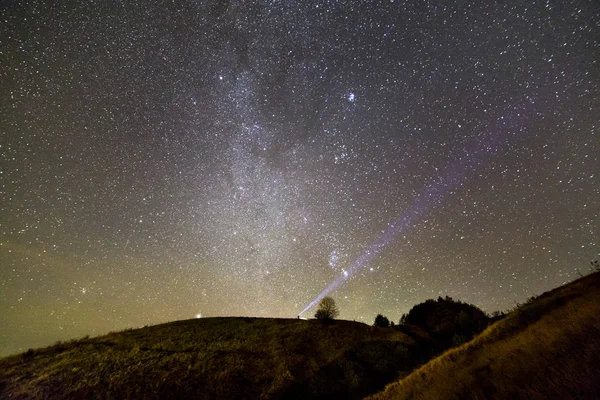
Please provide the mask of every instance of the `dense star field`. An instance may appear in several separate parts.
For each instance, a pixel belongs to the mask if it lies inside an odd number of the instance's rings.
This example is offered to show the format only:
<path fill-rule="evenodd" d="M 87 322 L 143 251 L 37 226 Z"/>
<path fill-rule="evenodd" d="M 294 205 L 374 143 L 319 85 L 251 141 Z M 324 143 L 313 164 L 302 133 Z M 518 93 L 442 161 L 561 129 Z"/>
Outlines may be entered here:
<path fill-rule="evenodd" d="M 529 297 L 576 278 L 600 252 L 600 11 L 596 1 L 473 2 L 393 1 L 142 1 L 4 2 L 0 7 L 0 115 L 1 149 L 0 356 L 83 335 L 195 317 L 226 316 L 295 317 L 321 294 L 335 298 L 343 318 L 371 323 L 378 312 L 396 321 L 416 303 L 445 294 L 491 311 L 507 309 Z"/>

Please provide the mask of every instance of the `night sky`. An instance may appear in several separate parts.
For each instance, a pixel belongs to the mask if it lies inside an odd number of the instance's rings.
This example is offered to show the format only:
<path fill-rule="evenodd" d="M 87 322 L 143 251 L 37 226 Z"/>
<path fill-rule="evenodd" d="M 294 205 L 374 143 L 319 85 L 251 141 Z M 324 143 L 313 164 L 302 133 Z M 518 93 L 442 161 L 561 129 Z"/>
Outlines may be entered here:
<path fill-rule="evenodd" d="M 595 1 L 436 2 L 432 1 L 111 1 L 5 1 L 0 7 L 0 121 L 1 143 L 0 356 L 72 338 L 181 319 L 218 316 L 295 317 L 318 297 L 329 293 L 337 302 L 341 318 L 371 323 L 379 312 L 396 321 L 416 303 L 443 295 L 473 303 L 486 311 L 505 310 L 530 297 L 579 277 L 600 252 L 600 4 Z M 302 314 L 311 318 L 315 307 Z"/>

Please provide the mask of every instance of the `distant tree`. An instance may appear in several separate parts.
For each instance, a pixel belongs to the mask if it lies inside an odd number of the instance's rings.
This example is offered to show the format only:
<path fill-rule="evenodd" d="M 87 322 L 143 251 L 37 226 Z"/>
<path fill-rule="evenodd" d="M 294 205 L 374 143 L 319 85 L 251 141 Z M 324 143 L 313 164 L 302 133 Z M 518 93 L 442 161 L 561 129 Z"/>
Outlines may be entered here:
<path fill-rule="evenodd" d="M 403 314 L 400 319 L 399 321 L 399 325 L 406 325 L 406 322 L 407 314 Z"/>
<path fill-rule="evenodd" d="M 390 321 L 390 326 L 393 327 L 395 326 L 395 324 L 393 320 Z"/>
<path fill-rule="evenodd" d="M 383 327 L 389 327 L 389 322 L 388 318 L 382 315 L 383 314 L 378 314 L 375 319 L 374 324 L 374 326 Z"/>
<path fill-rule="evenodd" d="M 406 316 L 401 319 L 408 325 L 416 325 L 423 328 L 438 340 L 449 345 L 455 345 L 472 339 L 474 335 L 482 331 L 488 325 L 489 320 L 486 314 L 476 306 L 458 301 L 446 296 L 445 298 L 440 297 L 436 300 L 428 300 L 413 307 Z"/>
<path fill-rule="evenodd" d="M 333 320 L 339 315 L 339 311 L 333 298 L 326 295 L 319 303 L 317 312 L 315 314 L 315 319 L 326 320 Z"/>

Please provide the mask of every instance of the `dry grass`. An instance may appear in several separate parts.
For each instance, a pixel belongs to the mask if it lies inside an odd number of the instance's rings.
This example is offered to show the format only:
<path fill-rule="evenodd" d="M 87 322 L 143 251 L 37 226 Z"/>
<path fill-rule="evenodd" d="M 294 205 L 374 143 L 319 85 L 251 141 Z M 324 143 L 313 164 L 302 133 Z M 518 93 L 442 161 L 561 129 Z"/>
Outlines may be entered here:
<path fill-rule="evenodd" d="M 496 323 L 471 342 L 447 352 L 418 369 L 400 381 L 389 385 L 384 391 L 375 395 L 371 399 L 555 399 L 600 399 L 600 274 L 596 273 L 542 295 L 509 314 L 507 318 Z"/>
<path fill-rule="evenodd" d="M 339 320 L 329 324 L 316 321 L 246 318 L 211 318 L 184 321 L 110 334 L 105 336 L 63 343 L 0 360 L 0 399 L 50 398 L 55 399 L 88 398 L 138 399 L 158 398 L 192 398 L 199 399 L 230 398 L 333 397 L 359 398 L 382 389 L 388 383 L 415 368 L 415 341 L 398 330 L 373 328 L 363 324 Z"/>
<path fill-rule="evenodd" d="M 324 322 L 315 320 L 240 318 L 216 318 L 189 320 L 115 333 L 100 337 L 77 340 L 0 359 L 0 399 L 74 399 L 83 398 L 106 399 L 168 399 L 172 398 L 219 399 L 337 398 L 358 399 L 382 390 L 386 384 L 397 381 L 372 398 L 432 399 L 545 398 L 577 399 L 600 398 L 600 276 L 597 273 L 547 293 L 524 305 L 490 327 L 471 342 L 449 351 L 419 368 L 439 350 L 440 344 L 420 327 L 377 328 L 349 321 Z"/>

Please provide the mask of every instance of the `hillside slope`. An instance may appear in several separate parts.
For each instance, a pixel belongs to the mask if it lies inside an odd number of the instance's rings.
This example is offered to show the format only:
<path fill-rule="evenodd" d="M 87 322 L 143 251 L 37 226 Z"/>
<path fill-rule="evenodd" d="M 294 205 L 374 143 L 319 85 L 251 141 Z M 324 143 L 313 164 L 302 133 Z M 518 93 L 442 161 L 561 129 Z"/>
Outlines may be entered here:
<path fill-rule="evenodd" d="M 600 273 L 595 273 L 542 295 L 512 312 L 504 319 L 494 324 L 472 341 L 462 346 L 448 351 L 390 386 L 370 399 L 534 399 L 600 399 Z"/>
<path fill-rule="evenodd" d="M 55 398 L 115 398 L 122 399 L 177 398 L 186 397 L 198 399 L 231 398 L 360 398 L 382 389 L 388 383 L 409 372 L 424 361 L 421 357 L 422 349 L 414 339 L 395 329 L 381 329 L 350 321 L 336 321 L 330 324 L 315 320 L 240 318 L 209 318 L 182 321 L 116 333 L 96 338 L 78 340 L 28 352 L 0 360 L 0 399 Z"/>

